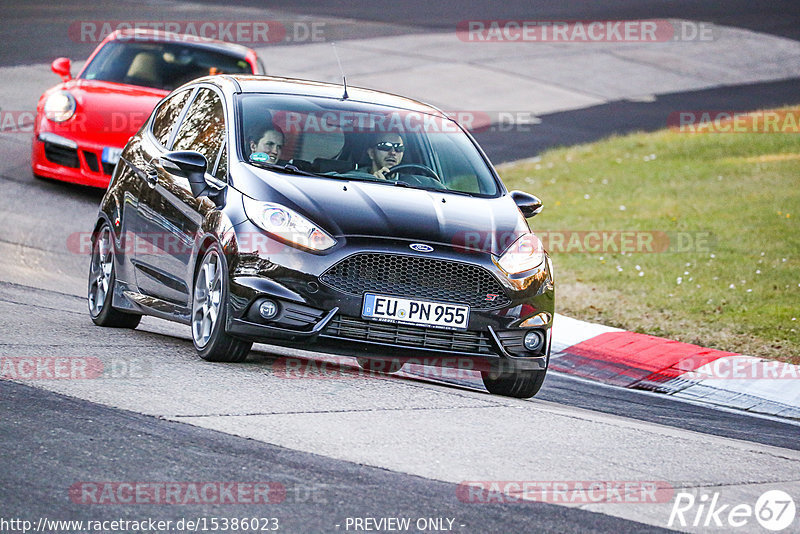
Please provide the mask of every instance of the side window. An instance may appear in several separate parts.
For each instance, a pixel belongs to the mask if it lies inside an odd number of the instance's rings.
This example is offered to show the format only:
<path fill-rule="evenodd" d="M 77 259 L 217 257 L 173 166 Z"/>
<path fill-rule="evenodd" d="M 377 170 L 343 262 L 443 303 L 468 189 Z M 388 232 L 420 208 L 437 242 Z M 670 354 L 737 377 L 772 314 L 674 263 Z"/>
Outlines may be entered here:
<path fill-rule="evenodd" d="M 209 165 L 208 173 L 213 172 L 217 157 L 224 144 L 225 134 L 225 126 L 223 105 L 219 96 L 212 90 L 202 87 L 198 92 L 194 100 L 190 105 L 186 115 L 176 135 L 172 150 L 196 150 L 205 156 Z"/>
<path fill-rule="evenodd" d="M 227 182 L 227 174 L 228 166 L 227 155 L 227 151 L 225 145 L 223 145 L 222 150 L 217 167 L 216 171 L 213 176 L 222 181 Z"/>
<path fill-rule="evenodd" d="M 152 126 L 152 132 L 161 145 L 166 147 L 170 136 L 174 130 L 179 113 L 185 104 L 191 91 L 186 90 L 172 96 L 160 105 L 155 114 Z"/>

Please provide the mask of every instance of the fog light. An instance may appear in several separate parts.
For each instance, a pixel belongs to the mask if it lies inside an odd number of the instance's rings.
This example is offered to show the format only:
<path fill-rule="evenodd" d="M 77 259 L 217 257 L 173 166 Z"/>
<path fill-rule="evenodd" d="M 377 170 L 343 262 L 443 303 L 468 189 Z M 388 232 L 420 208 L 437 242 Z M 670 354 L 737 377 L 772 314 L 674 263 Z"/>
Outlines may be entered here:
<path fill-rule="evenodd" d="M 277 315 L 278 311 L 278 304 L 271 300 L 264 300 L 259 306 L 259 313 L 262 318 L 268 320 L 273 319 Z"/>
<path fill-rule="evenodd" d="M 534 352 L 540 351 L 544 344 L 544 337 L 543 333 L 537 330 L 532 330 L 525 334 L 524 341 L 524 345 L 527 350 Z"/>

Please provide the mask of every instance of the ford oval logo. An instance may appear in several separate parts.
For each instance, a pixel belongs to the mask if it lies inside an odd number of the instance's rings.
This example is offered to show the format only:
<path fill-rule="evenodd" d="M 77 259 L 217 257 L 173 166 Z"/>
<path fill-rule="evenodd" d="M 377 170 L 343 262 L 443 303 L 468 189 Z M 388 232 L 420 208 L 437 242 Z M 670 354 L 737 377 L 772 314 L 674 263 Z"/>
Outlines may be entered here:
<path fill-rule="evenodd" d="M 420 252 L 431 252 L 435 249 L 429 245 L 416 243 L 414 244 L 409 245 L 411 249 Z"/>

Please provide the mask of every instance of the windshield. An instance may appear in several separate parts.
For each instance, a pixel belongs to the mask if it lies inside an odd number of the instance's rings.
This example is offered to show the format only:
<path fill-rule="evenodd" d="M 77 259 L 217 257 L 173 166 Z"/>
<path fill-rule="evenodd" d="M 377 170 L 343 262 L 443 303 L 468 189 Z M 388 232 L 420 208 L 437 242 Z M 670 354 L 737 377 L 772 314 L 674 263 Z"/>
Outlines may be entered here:
<path fill-rule="evenodd" d="M 187 82 L 204 75 L 224 73 L 252 73 L 252 68 L 243 58 L 182 43 L 166 43 L 130 40 L 112 40 L 101 49 L 81 74 L 81 78 L 149 87 L 166 90 L 171 90 Z"/>
<path fill-rule="evenodd" d="M 375 181 L 395 185 L 454 192 L 479 196 L 496 196 L 499 192 L 499 186 L 487 163 L 471 140 L 454 121 L 441 116 L 338 99 L 298 96 L 254 94 L 246 94 L 239 97 L 242 155 L 252 163 L 280 170 L 276 165 L 338 179 Z"/>

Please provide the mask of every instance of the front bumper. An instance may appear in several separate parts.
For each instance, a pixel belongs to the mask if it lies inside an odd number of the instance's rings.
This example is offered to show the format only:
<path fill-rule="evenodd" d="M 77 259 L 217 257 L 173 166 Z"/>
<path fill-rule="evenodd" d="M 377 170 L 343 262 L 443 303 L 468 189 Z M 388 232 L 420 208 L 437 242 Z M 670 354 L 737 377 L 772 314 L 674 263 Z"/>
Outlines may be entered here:
<path fill-rule="evenodd" d="M 230 257 L 230 310 L 226 331 L 231 335 L 251 340 L 348 356 L 401 361 L 427 359 L 468 358 L 478 369 L 546 369 L 550 350 L 554 292 L 549 260 L 530 276 L 535 281 L 523 290 L 514 290 L 512 283 L 502 284 L 502 274 L 487 256 L 480 266 L 501 282 L 504 305 L 471 310 L 467 330 L 447 330 L 408 324 L 378 322 L 361 317 L 363 296 L 332 287 L 321 279 L 330 268 L 355 255 L 367 253 L 412 256 L 405 243 L 383 242 L 362 238 L 354 239 L 332 255 L 318 255 L 282 249 L 280 254 L 261 254 L 241 250 Z M 534 328 L 542 332 L 545 342 L 536 352 L 527 351 L 523 342 L 524 335 L 532 329 L 519 326 L 522 322 L 538 315 L 547 317 Z M 266 298 L 278 303 L 279 314 L 268 320 L 263 319 L 258 312 L 259 304 Z M 448 251 L 440 246 L 442 260 L 477 264 L 475 253 L 464 260 L 457 251 Z M 415 298 L 421 295 L 404 295 Z"/>
<path fill-rule="evenodd" d="M 33 139 L 32 154 L 31 160 L 33 173 L 39 176 L 94 187 L 107 188 L 116 164 L 102 162 L 102 154 L 105 146 L 84 141 L 79 142 L 65 137 L 46 132 L 35 134 Z"/>
<path fill-rule="evenodd" d="M 366 321 L 338 315 L 340 309 L 334 308 L 308 329 L 298 330 L 271 325 L 260 324 L 244 319 L 231 319 L 226 330 L 229 334 L 246 339 L 297 348 L 312 349 L 327 353 L 353 357 L 365 357 L 378 360 L 425 363 L 487 371 L 500 369 L 513 370 L 542 370 L 547 368 L 550 345 L 550 330 L 544 331 L 547 341 L 544 349 L 538 353 L 523 356 L 511 354 L 507 348 L 507 341 L 511 332 L 507 332 L 505 341 L 490 327 L 484 332 L 459 332 Z"/>

